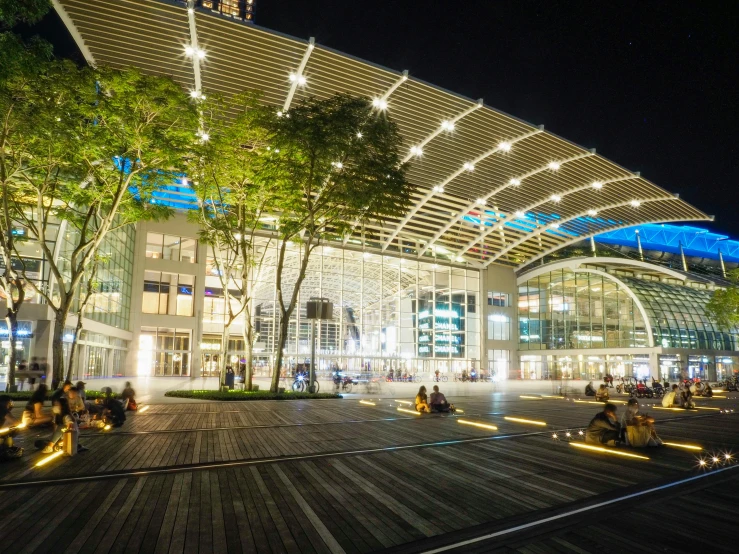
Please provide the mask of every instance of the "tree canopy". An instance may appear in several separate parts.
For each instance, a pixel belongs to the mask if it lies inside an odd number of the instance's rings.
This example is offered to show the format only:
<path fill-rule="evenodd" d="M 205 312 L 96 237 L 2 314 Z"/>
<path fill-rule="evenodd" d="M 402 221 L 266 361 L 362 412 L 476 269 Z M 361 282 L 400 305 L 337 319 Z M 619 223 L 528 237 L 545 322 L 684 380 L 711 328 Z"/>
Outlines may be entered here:
<path fill-rule="evenodd" d="M 706 315 L 715 321 L 722 329 L 727 330 L 739 327 L 739 269 L 734 269 L 726 273 L 731 284 L 727 288 L 718 289 L 714 291 L 711 299 L 706 306 Z"/>

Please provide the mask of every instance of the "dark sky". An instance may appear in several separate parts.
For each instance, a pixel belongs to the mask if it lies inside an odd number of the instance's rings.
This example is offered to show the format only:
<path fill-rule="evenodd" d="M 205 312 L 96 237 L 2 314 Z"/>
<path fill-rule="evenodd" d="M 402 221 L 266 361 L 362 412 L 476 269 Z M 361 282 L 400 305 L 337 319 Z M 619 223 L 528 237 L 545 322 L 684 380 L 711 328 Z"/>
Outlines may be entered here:
<path fill-rule="evenodd" d="M 658 1 L 459 0 L 442 2 L 414 0 L 257 0 L 256 24 L 303 38 L 315 36 L 318 43 L 397 70 L 409 69 L 411 75 L 475 99 L 482 97 L 488 105 L 535 124 L 544 124 L 548 130 L 601 154 L 673 192 L 717 218 L 711 228 L 739 237 L 739 164 L 736 159 L 739 139 L 739 70 L 739 2 L 670 0 Z M 55 24 L 44 26 L 44 36 L 54 37 Z M 69 51 L 62 38 L 56 38 L 60 51 Z"/>

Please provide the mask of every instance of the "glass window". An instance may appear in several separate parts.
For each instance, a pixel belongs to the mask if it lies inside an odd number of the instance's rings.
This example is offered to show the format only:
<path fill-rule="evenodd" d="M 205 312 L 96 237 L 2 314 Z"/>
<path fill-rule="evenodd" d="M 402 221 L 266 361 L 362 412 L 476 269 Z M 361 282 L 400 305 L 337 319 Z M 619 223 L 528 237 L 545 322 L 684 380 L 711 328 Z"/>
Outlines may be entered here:
<path fill-rule="evenodd" d="M 503 314 L 490 314 L 488 317 L 488 340 L 510 340 L 510 318 Z"/>
<path fill-rule="evenodd" d="M 179 261 L 180 257 L 180 237 L 168 235 L 164 235 L 163 244 L 163 259 L 168 260 Z"/>
<path fill-rule="evenodd" d="M 151 271 L 145 271 L 142 304 L 142 313 L 167 315 L 192 316 L 193 312 L 194 276 Z"/>
<path fill-rule="evenodd" d="M 146 257 L 153 258 L 162 258 L 163 241 L 164 236 L 161 234 L 148 232 L 147 235 L 146 253 Z"/>
<path fill-rule="evenodd" d="M 192 263 L 196 263 L 197 253 L 197 242 L 195 239 L 187 238 L 181 238 L 181 249 L 180 260 L 184 262 Z"/>
<path fill-rule="evenodd" d="M 510 305 L 509 301 L 509 297 L 508 293 L 496 292 L 492 292 L 488 291 L 488 305 L 491 306 L 502 307 L 506 307 Z"/>

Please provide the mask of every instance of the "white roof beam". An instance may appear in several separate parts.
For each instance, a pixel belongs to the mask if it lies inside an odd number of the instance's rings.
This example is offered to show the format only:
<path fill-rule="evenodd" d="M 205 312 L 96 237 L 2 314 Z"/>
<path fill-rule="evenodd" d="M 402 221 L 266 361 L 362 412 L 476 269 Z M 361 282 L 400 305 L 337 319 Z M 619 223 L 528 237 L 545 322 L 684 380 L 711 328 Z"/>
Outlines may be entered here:
<path fill-rule="evenodd" d="M 419 201 L 398 225 L 395 230 L 382 246 L 383 252 L 388 246 L 395 239 L 405 226 L 436 193 L 443 193 L 445 186 L 462 174 L 470 169 L 469 163 L 473 167 L 495 153 L 508 151 L 503 149 L 499 145 L 485 152 L 474 159 L 470 162 L 466 162 L 457 170 L 446 178 Z M 505 142 L 512 146 L 512 145 L 544 131 L 544 127 L 540 126 L 539 128 L 520 136 Z"/>
<path fill-rule="evenodd" d="M 487 229 L 478 237 L 469 242 L 464 248 L 457 253 L 457 257 L 465 253 L 476 244 L 490 234 L 493 229 Z M 641 175 L 637 174 L 608 180 L 596 181 L 601 186 L 617 182 L 636 179 Z M 590 189 L 594 187 L 594 183 L 589 183 L 561 193 L 560 196 L 562 197 L 584 190 Z M 528 211 L 552 201 L 551 196 L 530 205 L 521 210 L 525 215 Z M 494 256 L 489 262 L 494 261 L 507 252 L 510 248 L 506 248 Z M 538 232 L 522 237 L 521 242 L 529 239 L 527 237 L 537 236 Z M 582 215 L 589 215 L 589 211 Z M 595 190 L 598 190 L 602 187 L 599 187 Z"/>
<path fill-rule="evenodd" d="M 517 270 L 553 252 L 561 249 L 569 245 L 584 240 L 604 230 L 599 230 L 593 233 L 572 238 L 572 239 L 557 245 L 530 258 L 525 262 L 516 267 Z M 641 203 L 665 201 L 679 201 L 678 196 L 666 196 L 640 200 Z M 684 218 L 675 218 L 652 220 L 648 221 L 651 223 L 664 223 L 678 221 L 684 221 Z M 631 201 L 602 207 L 601 211 L 607 210 L 630 205 Z M 610 232 L 618 229 L 630 227 L 636 224 L 634 221 L 617 226 L 610 227 L 606 230 Z M 580 214 L 559 222 L 561 224 L 571 220 L 589 214 Z M 547 227 L 536 231 L 542 231 L 551 230 L 550 226 Z M 527 240 L 535 235 L 527 235 Z M 489 265 L 490 261 L 484 265 Z"/>
<path fill-rule="evenodd" d="M 444 131 L 452 132 L 455 124 L 466 116 L 478 109 L 484 105 L 483 100 L 479 99 L 478 101 L 467 109 L 456 116 L 450 119 L 442 121 L 437 128 L 418 144 L 412 146 L 411 150 L 401 162 L 405 163 L 418 154 L 415 154 L 417 148 L 419 152 L 432 140 Z"/>
<path fill-rule="evenodd" d="M 441 236 L 449 230 L 466 215 L 477 206 L 481 206 L 483 210 L 486 202 L 495 195 L 511 186 L 520 186 L 523 180 L 540 173 L 552 169 L 546 165 L 509 180 L 504 184 L 498 187 L 485 196 L 481 198 L 482 204 L 476 200 L 455 216 L 439 231 L 433 237 L 419 253 L 419 257 L 423 255 Z M 595 150 L 593 150 L 556 162 L 559 168 L 563 165 L 595 154 Z"/>
<path fill-rule="evenodd" d="M 201 95 L 202 87 L 200 65 L 202 57 L 197 54 L 200 50 L 198 43 L 197 27 L 195 17 L 195 0 L 187 0 L 187 8 L 189 28 L 190 38 L 190 46 L 193 53 L 191 56 L 193 69 L 195 90 L 194 91 L 197 96 Z"/>
<path fill-rule="evenodd" d="M 287 96 L 283 105 L 282 111 L 287 112 L 291 105 L 293 98 L 298 86 L 304 86 L 305 82 L 303 75 L 303 73 L 307 64 L 311 54 L 315 47 L 315 37 L 310 37 L 308 45 L 299 65 L 294 74 L 291 74 L 291 85 Z"/>

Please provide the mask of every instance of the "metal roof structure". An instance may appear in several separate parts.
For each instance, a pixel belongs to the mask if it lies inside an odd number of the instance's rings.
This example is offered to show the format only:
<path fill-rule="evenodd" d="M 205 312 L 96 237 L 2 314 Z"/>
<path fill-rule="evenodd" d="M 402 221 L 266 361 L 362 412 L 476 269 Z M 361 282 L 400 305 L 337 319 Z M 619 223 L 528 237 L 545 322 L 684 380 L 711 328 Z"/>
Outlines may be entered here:
<path fill-rule="evenodd" d="M 637 248 L 637 233 L 643 249 L 680 254 L 681 245 L 685 255 L 702 258 L 719 259 L 719 252 L 725 262 L 739 263 L 739 241 L 733 240 L 727 235 L 720 234 L 701 228 L 690 226 L 645 224 L 623 229 L 611 231 L 596 236 L 595 239 L 600 242 Z"/>
<path fill-rule="evenodd" d="M 482 100 L 471 100 L 411 77 L 407 72 L 396 72 L 307 41 L 293 38 L 195 6 L 194 1 L 159 0 L 54 0 L 54 5 L 88 62 L 116 67 L 134 65 L 150 73 L 170 75 L 196 98 L 204 92 L 230 94 L 249 89 L 262 90 L 264 101 L 285 113 L 293 103 L 312 96 L 324 98 L 339 92 L 371 98 L 377 111 L 385 111 L 398 125 L 404 139 L 405 159 L 411 162 L 408 178 L 417 188 L 412 208 L 404 218 L 375 221 L 358 228 L 343 242 L 360 248 L 482 267 L 494 263 L 521 267 L 531 260 L 592 235 L 645 223 L 712 219 L 704 213 L 651 182 L 591 151 L 485 105 Z M 169 190 L 161 199 L 176 206 L 179 193 L 186 202 L 187 191 Z"/>

